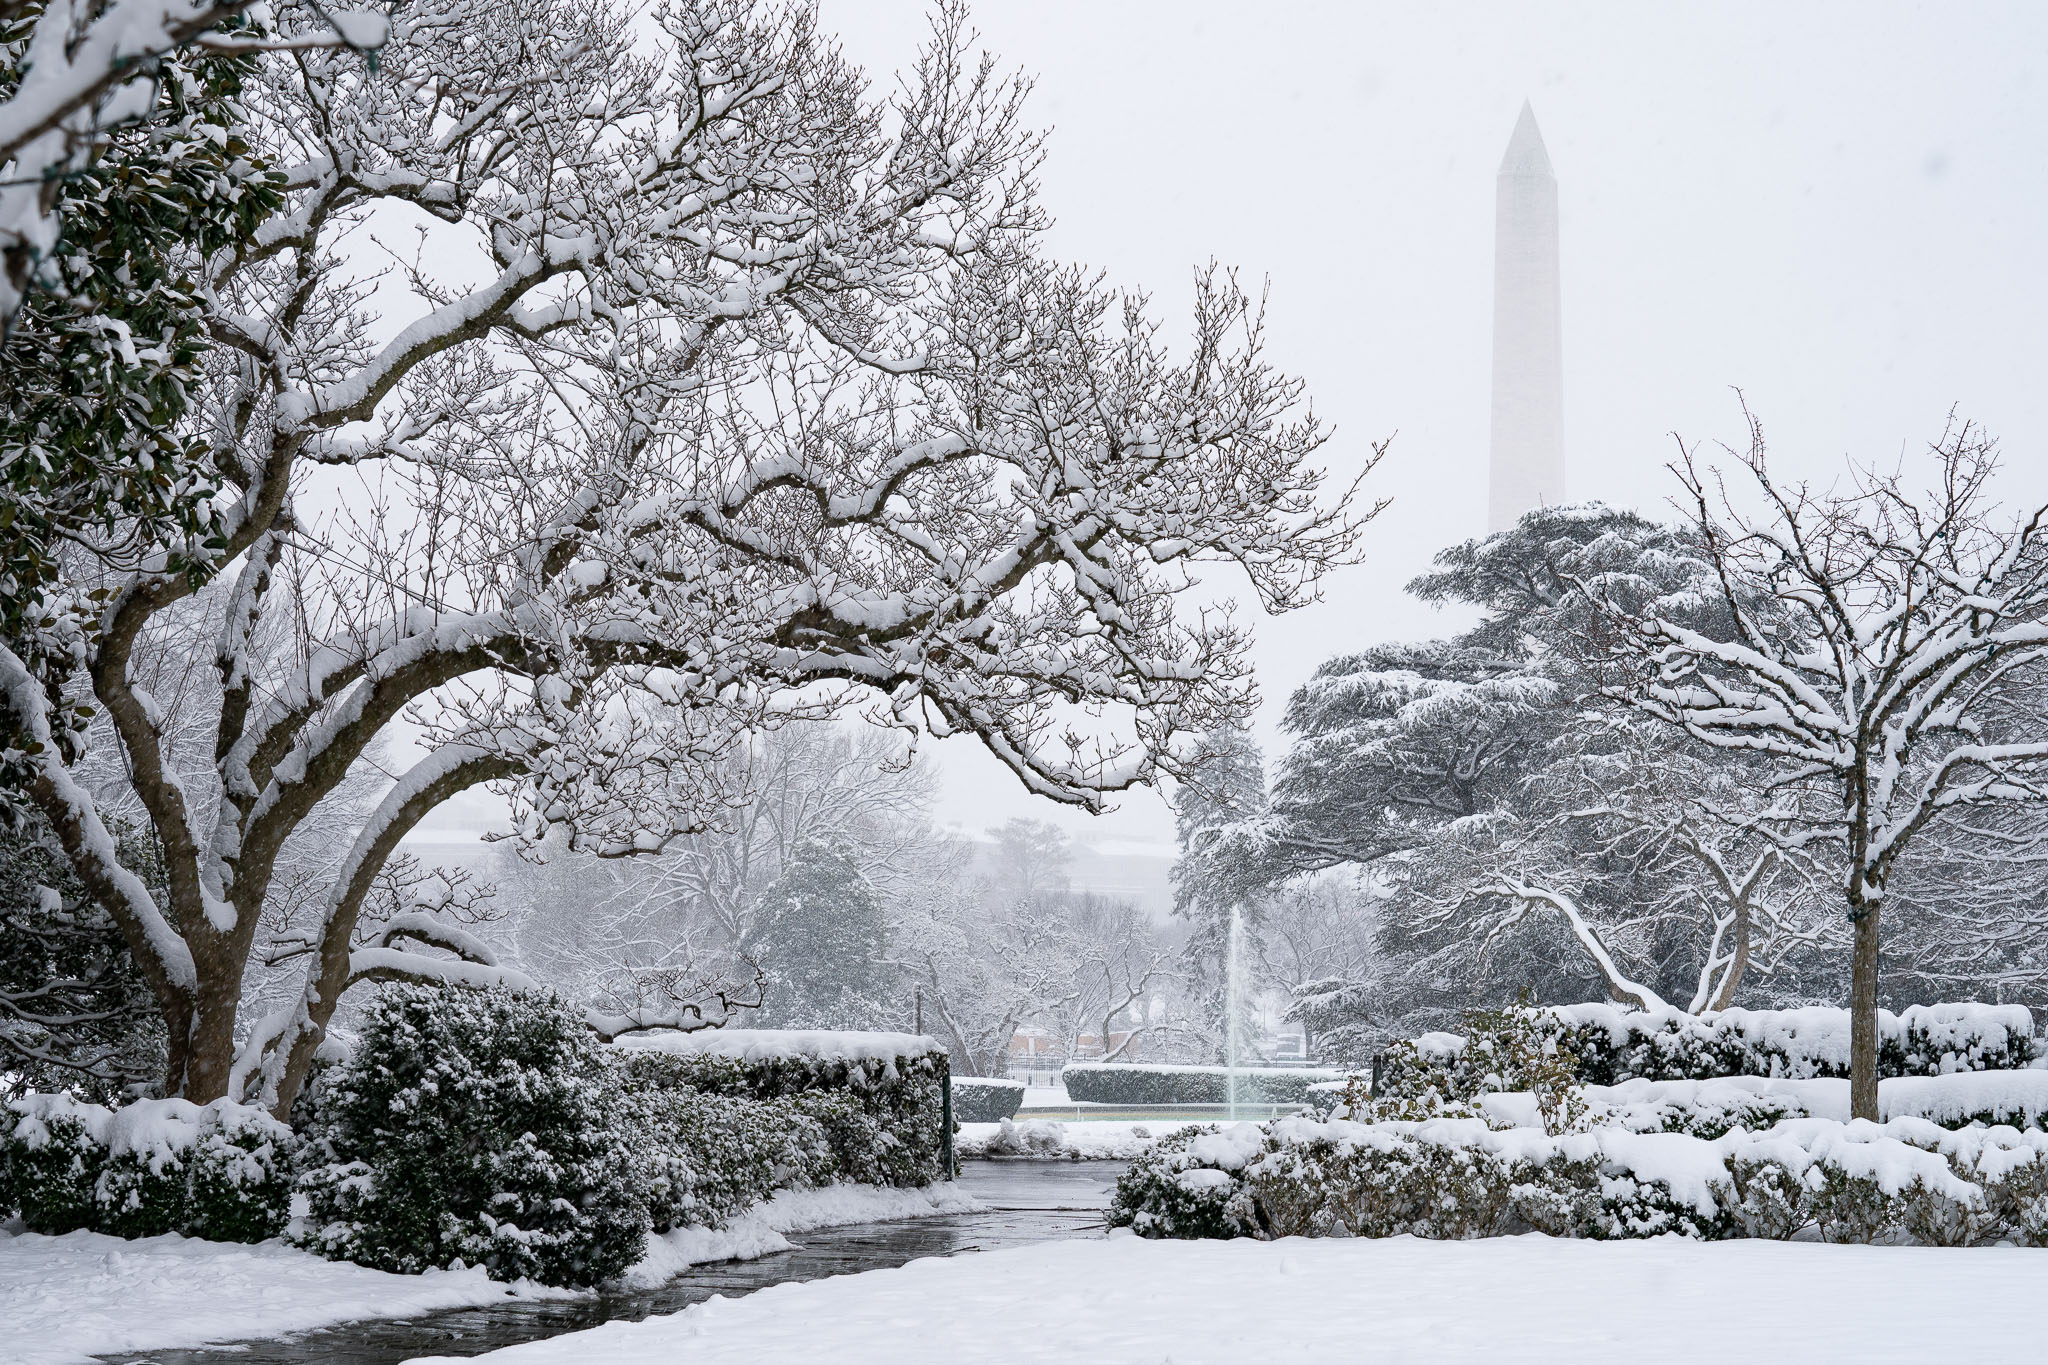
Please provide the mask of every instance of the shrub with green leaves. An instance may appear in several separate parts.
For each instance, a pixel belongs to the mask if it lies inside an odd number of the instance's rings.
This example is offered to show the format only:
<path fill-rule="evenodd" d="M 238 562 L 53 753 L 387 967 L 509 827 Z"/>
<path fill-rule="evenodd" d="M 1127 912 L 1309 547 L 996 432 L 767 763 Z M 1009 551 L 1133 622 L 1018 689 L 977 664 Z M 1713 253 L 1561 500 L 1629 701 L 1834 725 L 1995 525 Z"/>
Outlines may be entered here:
<path fill-rule="evenodd" d="M 1022 1103 L 1026 1087 L 1023 1083 L 1004 1079 L 972 1077 L 952 1077 L 950 1081 L 953 1116 L 957 1123 L 992 1123 L 1015 1117 Z"/>
<path fill-rule="evenodd" d="M 0 1186 L 33 1231 L 59 1232 L 82 1228 L 130 1238 L 175 1232 L 218 1241 L 257 1242 L 282 1234 L 288 1220 L 298 1142 L 291 1130 L 260 1108 L 221 1101 L 202 1107 L 177 1099 L 140 1101 L 116 1110 L 77 1102 L 64 1095 L 27 1095 L 9 1103 L 0 1124 Z"/>
<path fill-rule="evenodd" d="M 5 1166 L 8 1198 L 31 1232 L 58 1234 L 92 1226 L 95 1215 L 95 1188 L 106 1161 L 106 1126 L 112 1114 L 101 1106 L 76 1102 L 63 1095 L 34 1094 L 17 1098 L 0 1109 L 0 1164 Z"/>
<path fill-rule="evenodd" d="M 1260 1148 L 1257 1138 L 1248 1146 L 1241 1136 L 1249 1127 L 1224 1132 L 1198 1127 L 1185 1128 L 1160 1140 L 1149 1153 L 1133 1162 L 1118 1180 L 1107 1217 L 1109 1227 L 1130 1227 L 1144 1237 L 1172 1239 L 1207 1239 L 1257 1235 L 1249 1204 L 1242 1196 L 1242 1167 Z"/>
<path fill-rule="evenodd" d="M 1380 1061 L 1381 1094 L 1407 1094 L 1431 1082 L 1429 1073 L 1444 1073 L 1440 1084 L 1460 1098 L 1486 1090 L 1485 1076 L 1497 1068 L 1493 1041 L 1511 1033 L 1533 1033 L 1570 1056 L 1572 1079 L 1589 1085 L 1615 1085 L 1634 1079 L 1665 1081 L 1723 1077 L 1844 1078 L 1848 1075 L 1849 1018 L 1846 1009 L 1820 1007 L 1767 1011 L 1733 1009 L 1695 1016 L 1674 1010 L 1643 1011 L 1601 1003 L 1540 1007 L 1527 998 L 1515 1006 L 1469 1016 L 1467 1035 L 1433 1034 L 1387 1048 Z M 1878 1012 L 1880 1077 L 1938 1076 L 1957 1072 L 2016 1071 L 2042 1056 L 2030 1013 L 2024 1006 L 1964 1002 L 1909 1007 L 1898 1013 Z M 1495 1088 L 1526 1089 L 1527 1085 L 1511 1084 Z"/>
<path fill-rule="evenodd" d="M 1178 1136 L 1134 1163 L 1119 1182 L 1110 1221 L 1152 1237 L 1415 1236 L 1441 1238 L 1491 1236 L 1531 1229 L 1555 1236 L 1605 1240 L 1677 1235 L 1703 1240 L 1748 1236 L 1783 1240 L 1811 1226 L 1829 1241 L 1865 1243 L 1907 1239 L 1925 1245 L 1968 1246 L 2007 1238 L 2023 1245 L 2048 1245 L 2048 1132 L 2002 1128 L 1946 1130 L 1920 1119 L 1881 1125 L 1802 1119 L 1762 1135 L 1735 1129 L 1717 1139 L 1606 1128 L 1553 1136 L 1532 1127 L 1500 1129 L 1475 1119 L 1366 1123 L 1296 1119 Z"/>
<path fill-rule="evenodd" d="M 331 1257 L 405 1273 L 458 1263 L 484 1266 L 495 1278 L 587 1287 L 616 1276 L 640 1258 L 649 1216 L 636 1186 L 631 1127 L 619 1118 L 604 1054 L 575 1011 L 556 998 L 466 987 L 399 984 L 384 987 L 370 1005 L 352 1058 L 324 1076 L 311 1133 L 316 1163 L 303 1180 L 311 1209 L 304 1242 Z"/>
<path fill-rule="evenodd" d="M 710 1094 L 687 1088 L 628 1084 L 621 1093 L 621 1113 L 632 1134 L 636 1184 L 649 1213 L 651 1229 L 658 1234 L 683 1226 L 721 1227 L 738 1214 L 784 1189 L 813 1187 L 833 1180 L 839 1164 L 823 1125 L 789 1101 Z"/>
<path fill-rule="evenodd" d="M 1230 1101 L 1232 1073 L 1222 1066 L 1121 1063 L 1071 1063 L 1062 1070 L 1062 1084 L 1075 1102 L 1126 1105 L 1224 1104 Z M 1241 1068 L 1235 1075 L 1238 1103 L 1262 1105 L 1309 1105 L 1312 1085 L 1345 1079 L 1343 1073 L 1323 1068 Z"/>
<path fill-rule="evenodd" d="M 299 1143 L 293 1131 L 262 1108 L 218 1102 L 208 1106 L 187 1157 L 186 1203 L 179 1227 L 186 1235 L 219 1241 L 254 1243 L 283 1235 L 289 1221 Z"/>
<path fill-rule="evenodd" d="M 831 1145 L 836 1170 L 824 1179 L 914 1188 L 944 1180 L 942 1120 L 947 1057 L 926 1039 L 902 1034 L 721 1030 L 689 1035 L 629 1039 L 612 1051 L 629 1088 L 683 1089 L 765 1101 L 791 1101 L 819 1122 Z"/>

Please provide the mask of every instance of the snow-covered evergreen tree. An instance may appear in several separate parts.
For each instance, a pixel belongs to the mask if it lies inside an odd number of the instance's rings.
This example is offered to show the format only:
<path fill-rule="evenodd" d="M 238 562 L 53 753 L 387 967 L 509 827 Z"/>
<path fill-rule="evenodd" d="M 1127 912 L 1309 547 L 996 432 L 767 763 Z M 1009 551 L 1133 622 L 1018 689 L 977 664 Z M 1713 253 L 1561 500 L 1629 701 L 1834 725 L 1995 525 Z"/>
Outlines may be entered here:
<path fill-rule="evenodd" d="M 905 1013 L 902 988 L 889 956 L 890 925 L 882 900 L 862 872 L 856 853 L 844 843 L 810 839 L 792 849 L 779 877 L 761 897 L 756 930 L 744 948 L 766 973 L 767 987 L 761 1020 L 782 1027 L 841 1029 L 901 1027 Z"/>

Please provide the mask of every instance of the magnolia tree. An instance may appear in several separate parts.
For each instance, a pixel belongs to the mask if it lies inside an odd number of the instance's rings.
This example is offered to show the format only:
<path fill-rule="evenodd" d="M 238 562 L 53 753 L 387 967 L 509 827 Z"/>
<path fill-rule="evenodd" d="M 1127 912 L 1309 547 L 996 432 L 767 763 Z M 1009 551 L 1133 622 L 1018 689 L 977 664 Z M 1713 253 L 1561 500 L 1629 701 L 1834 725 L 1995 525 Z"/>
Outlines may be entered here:
<path fill-rule="evenodd" d="M 655 852 L 717 816 L 718 766 L 747 732 L 850 705 L 906 730 L 972 735 L 1036 794 L 1086 807 L 1177 769 L 1189 737 L 1242 718 L 1251 700 L 1239 625 L 1175 609 L 1200 562 L 1234 563 L 1270 611 L 1309 601 L 1321 572 L 1351 555 L 1361 516 L 1323 495 L 1302 388 L 1264 361 L 1257 308 L 1225 277 L 1201 277 L 1190 344 L 1170 357 L 1142 305 L 1038 254 L 1037 143 L 1018 122 L 1022 87 L 969 60 L 959 14 L 947 10 L 895 96 L 880 99 L 817 33 L 809 10 L 698 0 L 648 15 L 605 0 L 396 5 L 377 69 L 330 48 L 260 58 L 242 96 L 247 138 L 284 177 L 281 200 L 240 247 L 193 261 L 215 350 L 193 409 L 223 473 L 213 535 L 166 544 L 132 570 L 81 559 L 96 617 L 0 653 L 9 753 L 87 890 L 119 923 L 164 1012 L 172 1093 L 290 1105 L 344 991 L 369 978 L 516 981 L 468 931 L 421 911 L 359 933 L 364 903 L 407 830 L 458 791 L 493 782 L 509 793 L 521 839 L 561 838 L 608 856 Z M 427 742 L 364 820 L 309 928 L 297 998 L 260 1020 L 239 1017 L 242 986 L 282 848 L 375 741 L 406 720 Z M 200 800 L 164 759 L 163 710 L 130 666 L 149 623 L 209 581 L 228 583 L 211 751 L 220 797 Z M 155 892 L 126 864 L 78 770 L 92 712 L 103 716 L 164 855 L 164 886 Z M 698 1023 L 717 1008 L 652 1007 L 624 1025 Z M 281 612 L 292 626 L 287 648 L 262 648 Z"/>
<path fill-rule="evenodd" d="M 1776 786 L 1798 802 L 1838 851 L 1831 868 L 1852 933 L 1851 1096 L 1855 1116 L 1877 1119 L 1877 1014 L 1880 931 L 1889 891 L 1908 851 L 1950 819 L 2048 800 L 2048 726 L 2034 701 L 2048 645 L 2048 508 L 2003 525 L 1991 522 L 1992 444 L 1972 426 L 1952 426 L 1933 448 L 1935 481 L 1919 493 L 1898 477 L 1858 471 L 1848 492 L 1825 492 L 1779 482 L 1767 471 L 1762 433 L 1752 418 L 1750 447 L 1737 458 L 1762 509 L 1754 515 L 1736 509 L 1714 472 L 1701 470 L 1688 450 L 1678 465 L 1699 541 L 1715 567 L 1731 629 L 1725 637 L 1608 599 L 1610 692 L 1708 746 L 1764 756 L 1777 766 Z"/>
<path fill-rule="evenodd" d="M 184 111 L 164 98 L 166 75 L 174 88 L 189 76 L 177 67 L 253 51 L 342 46 L 373 52 L 388 36 L 383 15 L 309 3 L 284 36 L 247 21 L 251 12 L 272 9 L 248 0 L 0 0 L 0 47 L 10 79 L 0 84 L 0 334 L 4 332 L 40 275 L 52 265 L 64 241 L 63 188 L 67 180 L 88 169 L 116 131 Z"/>

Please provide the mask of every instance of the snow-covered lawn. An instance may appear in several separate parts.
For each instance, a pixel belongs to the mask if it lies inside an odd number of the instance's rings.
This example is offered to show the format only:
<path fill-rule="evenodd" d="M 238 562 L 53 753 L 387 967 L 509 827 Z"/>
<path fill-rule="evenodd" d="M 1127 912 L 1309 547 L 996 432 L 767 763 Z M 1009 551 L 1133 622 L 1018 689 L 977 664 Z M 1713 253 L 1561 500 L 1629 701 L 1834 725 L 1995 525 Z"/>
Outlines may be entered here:
<path fill-rule="evenodd" d="M 398 1275 L 328 1260 L 276 1242 L 252 1246 L 211 1242 L 170 1235 L 132 1241 L 84 1231 L 56 1237 L 0 1232 L 0 1357 L 13 1365 L 69 1365 L 106 1352 L 186 1348 L 232 1339 L 274 1336 L 357 1319 L 402 1317 L 523 1297 L 571 1297 L 575 1292 L 499 1283 L 477 1270 Z M 785 1233 L 878 1220 L 974 1211 L 982 1205 L 955 1186 L 903 1190 L 856 1186 L 785 1192 L 719 1231 L 681 1230 L 651 1240 L 647 1257 L 625 1277 L 632 1285 L 656 1285 L 693 1264 L 715 1260 L 750 1259 L 789 1248 Z"/>
<path fill-rule="evenodd" d="M 1768 1362 L 1910 1362 L 2039 1358 L 2048 1251 L 2017 1248 L 1938 1249 L 1744 1241 L 1702 1243 L 1672 1238 L 1634 1242 L 1559 1241 L 1532 1235 L 1465 1242 L 1378 1240 L 1148 1242 L 1129 1236 L 1049 1243 L 770 1288 L 738 1300 L 714 1299 L 671 1317 L 621 1323 L 490 1353 L 492 1365 L 748 1365 L 784 1361 L 828 1361 L 835 1365 L 960 1365 L 985 1362 L 1186 1365 L 1264 1360 L 1382 1365 L 1404 1362 L 1540 1365 L 1711 1359 Z"/>
<path fill-rule="evenodd" d="M 83 1231 L 57 1236 L 0 1233 L 0 1327 L 5 1329 L 5 1357 L 21 1365 L 58 1365 L 109 1352 L 197 1346 L 231 1338 L 288 1333 L 359 1318 L 411 1316 L 437 1310 L 482 1305 L 516 1296 L 555 1292 L 492 1282 L 481 1269 L 398 1275 L 329 1260 L 274 1242 L 252 1246 L 202 1241 L 175 1234 L 132 1240 Z"/>

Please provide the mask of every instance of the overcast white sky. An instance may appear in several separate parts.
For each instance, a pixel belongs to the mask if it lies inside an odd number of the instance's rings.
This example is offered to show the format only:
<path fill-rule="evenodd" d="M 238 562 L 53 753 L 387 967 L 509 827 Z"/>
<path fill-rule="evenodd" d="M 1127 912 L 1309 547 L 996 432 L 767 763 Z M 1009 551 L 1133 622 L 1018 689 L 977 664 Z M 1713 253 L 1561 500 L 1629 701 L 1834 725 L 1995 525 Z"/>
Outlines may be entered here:
<path fill-rule="evenodd" d="M 1351 471 L 1374 439 L 1399 435 L 1367 491 L 1394 504 L 1368 532 L 1366 563 L 1331 580 L 1324 604 L 1257 626 L 1265 742 L 1286 696 L 1324 657 L 1374 641 L 1440 633 L 1447 623 L 1400 592 L 1436 549 L 1484 530 L 1494 174 L 1522 99 L 1531 99 L 1559 178 L 1569 495 L 1656 510 L 1667 494 L 1672 431 L 1710 442 L 1742 433 L 1731 385 L 1745 389 L 1784 468 L 1831 480 L 1848 457 L 1892 463 L 1938 434 L 1952 404 L 2003 438 L 2009 502 L 2048 501 L 2048 4 L 1250 4 L 1175 0 L 997 0 L 974 10 L 985 45 L 1037 79 L 1031 118 L 1052 132 L 1042 184 L 1057 254 L 1104 268 L 1116 284 L 1149 288 L 1170 323 L 1185 317 L 1192 267 L 1210 257 L 1271 281 L 1270 337 L 1277 362 L 1303 376 L 1332 431 L 1328 463 Z M 1149 792 L 1096 821 L 1029 798 L 989 760 L 959 741 L 943 747 L 943 818 L 976 829 L 1019 813 L 1057 819 L 1090 843 L 1169 843 L 1171 817 Z M 824 19 L 856 61 L 883 77 L 905 63 L 926 29 L 920 0 L 823 0 Z"/>

